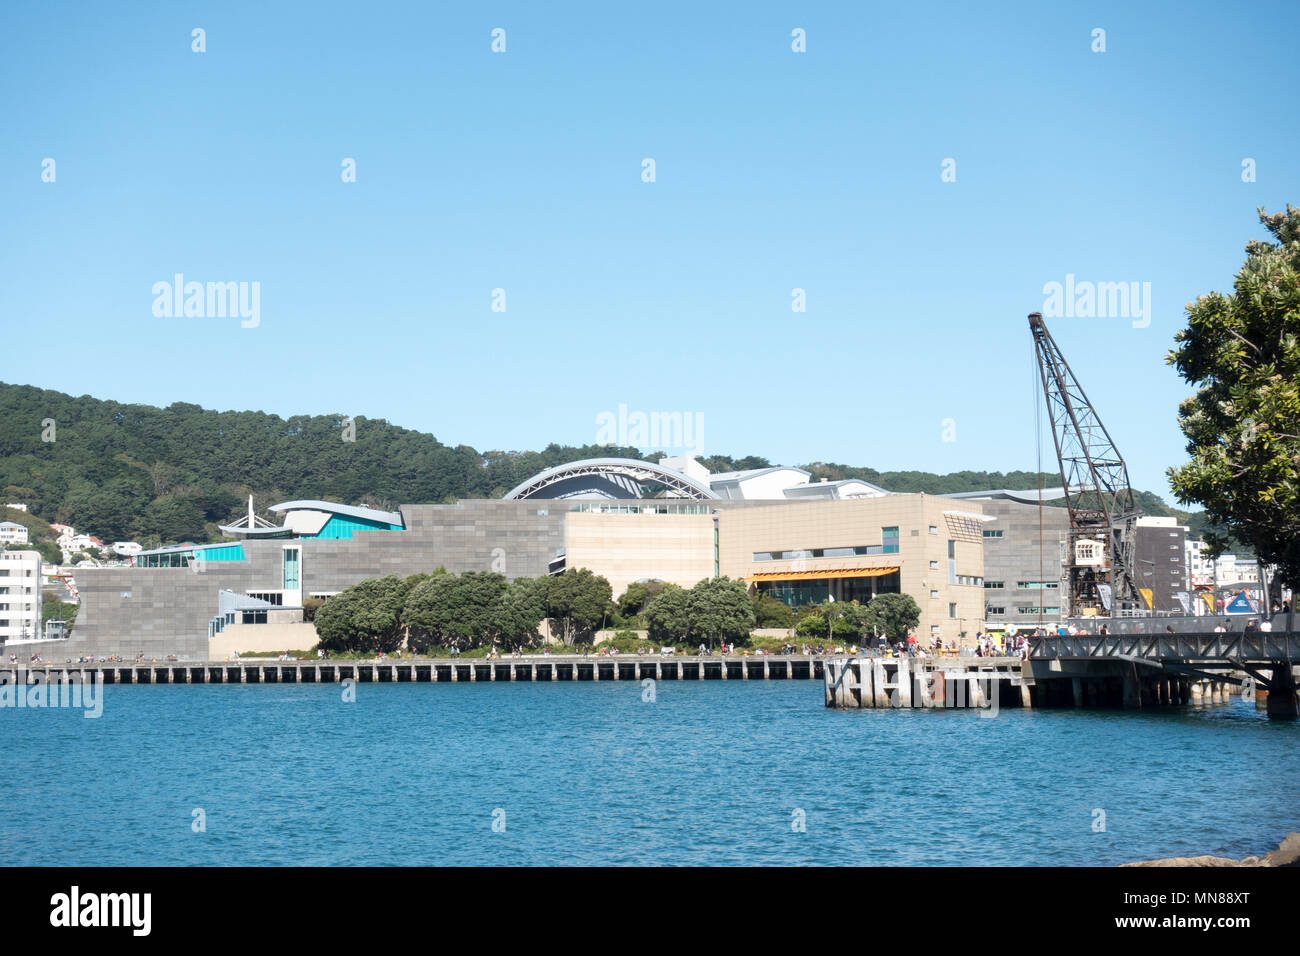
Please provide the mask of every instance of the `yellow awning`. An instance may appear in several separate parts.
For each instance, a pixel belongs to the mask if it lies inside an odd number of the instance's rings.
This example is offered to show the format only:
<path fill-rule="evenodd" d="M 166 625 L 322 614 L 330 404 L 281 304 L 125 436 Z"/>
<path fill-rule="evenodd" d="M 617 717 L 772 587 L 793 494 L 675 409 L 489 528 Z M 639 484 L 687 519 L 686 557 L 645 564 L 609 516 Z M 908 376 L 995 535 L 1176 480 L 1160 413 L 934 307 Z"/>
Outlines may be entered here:
<path fill-rule="evenodd" d="M 788 571 L 756 573 L 745 578 L 746 582 L 769 581 L 822 580 L 836 578 L 859 578 L 884 576 L 899 571 L 897 566 L 877 568 L 845 568 L 798 572 Z"/>

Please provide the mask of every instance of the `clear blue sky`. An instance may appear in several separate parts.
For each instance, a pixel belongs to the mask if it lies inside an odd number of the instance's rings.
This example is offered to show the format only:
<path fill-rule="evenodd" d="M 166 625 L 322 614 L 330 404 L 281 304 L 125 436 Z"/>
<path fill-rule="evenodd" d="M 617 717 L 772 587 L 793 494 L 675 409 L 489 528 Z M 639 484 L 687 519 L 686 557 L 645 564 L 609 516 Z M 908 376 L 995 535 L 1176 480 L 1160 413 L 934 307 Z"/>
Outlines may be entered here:
<path fill-rule="evenodd" d="M 1163 362 L 1190 298 L 1230 285 L 1248 239 L 1263 235 L 1254 209 L 1300 202 L 1299 3 L 910 4 L 570 4 L 6 3 L 0 11 L 0 300 L 5 352 L 0 379 L 122 401 L 379 417 L 485 450 L 595 441 L 597 414 L 618 409 L 702 413 L 704 452 L 935 471 L 1033 469 L 1033 358 L 1025 314 L 1042 308 L 1047 281 L 1151 282 L 1151 326 L 1137 329 L 1124 317 L 1048 321 L 1129 463 L 1134 485 L 1168 494 L 1163 469 L 1185 458 L 1175 408 L 1189 390 Z M 189 280 L 261 282 L 260 326 L 219 318 L 155 318 L 152 287 L 180 272 Z M 806 289 L 807 313 L 791 312 L 792 288 Z M 357 183 L 340 181 L 343 158 L 356 159 Z M 507 312 L 490 311 L 492 289 L 506 289 Z M 494 27 L 506 29 L 506 53 L 490 52 Z M 806 30 L 807 53 L 791 52 L 793 28 Z M 943 159 L 956 159 L 957 182 L 941 182 Z M 1242 183 L 1242 159 L 1256 160 L 1257 182 Z M 206 53 L 191 52 L 193 28 L 206 30 Z M 644 157 L 655 159 L 657 182 L 641 182 Z M 44 158 L 56 160 L 56 182 L 40 181 Z M 1106 30 L 1106 53 L 1091 52 L 1096 27 Z M 945 418 L 955 419 L 956 441 L 942 441 Z"/>

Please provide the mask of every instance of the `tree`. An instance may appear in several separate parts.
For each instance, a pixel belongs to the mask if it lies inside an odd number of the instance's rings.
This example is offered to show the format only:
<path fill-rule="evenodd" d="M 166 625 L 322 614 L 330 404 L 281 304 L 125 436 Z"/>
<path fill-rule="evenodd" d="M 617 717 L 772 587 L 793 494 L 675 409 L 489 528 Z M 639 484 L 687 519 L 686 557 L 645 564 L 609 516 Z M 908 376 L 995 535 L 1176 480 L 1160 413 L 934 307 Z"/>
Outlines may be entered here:
<path fill-rule="evenodd" d="M 65 634 L 70 634 L 74 626 L 75 620 L 80 608 L 80 604 L 72 603 L 64 603 L 57 592 L 47 590 L 42 592 L 41 621 L 41 634 L 44 635 L 45 623 L 51 620 L 65 621 Z"/>
<path fill-rule="evenodd" d="M 546 616 L 547 582 L 545 578 L 518 578 L 509 585 L 499 601 L 497 611 L 496 630 L 502 640 L 516 647 L 533 643 L 537 636 L 537 628 Z"/>
<path fill-rule="evenodd" d="M 874 597 L 865 608 L 865 625 L 874 633 L 882 633 L 892 642 L 904 640 L 920 621 L 920 610 L 915 600 L 909 594 L 881 594 Z"/>
<path fill-rule="evenodd" d="M 663 644 L 670 644 L 688 640 L 690 633 L 689 592 L 676 585 L 668 585 L 653 598 L 646 607 L 645 614 L 650 639 Z"/>
<path fill-rule="evenodd" d="M 792 609 L 783 602 L 769 594 L 756 591 L 752 597 L 752 601 L 755 617 L 755 626 L 761 628 L 792 628 L 794 618 Z"/>
<path fill-rule="evenodd" d="M 801 614 L 795 630 L 799 637 L 818 638 L 823 638 L 827 636 L 829 630 L 826 617 L 818 611 L 814 610 L 810 613 Z"/>
<path fill-rule="evenodd" d="M 412 588 L 407 598 L 403 616 L 409 629 L 408 642 L 413 650 L 421 653 L 434 644 L 465 649 L 494 641 L 498 634 L 501 600 L 506 591 L 506 580 L 501 574 L 487 571 L 470 571 L 459 575 L 445 573 L 432 575 Z"/>
<path fill-rule="evenodd" d="M 585 569 L 571 569 L 547 579 L 547 603 L 550 617 L 561 625 L 561 633 L 565 643 L 574 643 L 577 639 L 589 637 L 604 622 L 612 597 L 612 590 L 608 580 Z"/>
<path fill-rule="evenodd" d="M 669 586 L 666 582 L 655 580 L 632 582 L 618 599 L 617 603 L 620 613 L 627 617 L 633 617 L 642 613 L 648 604 L 656 595 Z"/>
<path fill-rule="evenodd" d="M 701 579 L 690 591 L 686 602 L 692 636 L 712 645 L 715 641 L 747 643 L 755 621 L 754 609 L 744 582 L 725 577 Z"/>
<path fill-rule="evenodd" d="M 378 653 L 396 651 L 402 642 L 402 612 L 408 589 L 406 582 L 394 574 L 381 579 L 366 579 L 327 599 L 316 611 L 314 622 L 322 648 L 330 650 Z"/>
<path fill-rule="evenodd" d="M 1186 306 L 1188 326 L 1174 335 L 1178 346 L 1166 359 L 1198 392 L 1181 403 L 1178 417 L 1192 461 L 1167 473 L 1179 502 L 1203 504 L 1208 520 L 1251 548 L 1260 560 L 1277 566 L 1279 579 L 1292 588 L 1300 588 L 1300 209 L 1288 205 L 1285 213 L 1267 214 L 1260 208 L 1259 219 L 1276 241 L 1251 241 L 1246 244 L 1247 259 L 1235 278 L 1233 294 L 1211 293 Z M 1226 542 L 1221 534 L 1206 533 L 1212 556 L 1222 552 Z"/>

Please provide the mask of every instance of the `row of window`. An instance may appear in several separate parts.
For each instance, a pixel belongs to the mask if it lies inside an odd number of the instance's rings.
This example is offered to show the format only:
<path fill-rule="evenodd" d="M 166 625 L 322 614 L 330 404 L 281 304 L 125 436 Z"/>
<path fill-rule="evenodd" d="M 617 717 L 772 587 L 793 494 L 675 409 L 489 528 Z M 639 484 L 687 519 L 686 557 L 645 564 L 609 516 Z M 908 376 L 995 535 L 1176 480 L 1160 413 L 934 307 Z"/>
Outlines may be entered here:
<path fill-rule="evenodd" d="M 751 560 L 758 561 L 789 560 L 826 557 L 830 558 L 885 554 L 898 552 L 896 543 L 891 549 L 888 545 L 875 545 L 831 548 L 799 549 L 780 551 L 754 552 Z"/>
<path fill-rule="evenodd" d="M 1042 582 L 1028 581 L 1016 581 L 1016 588 L 1021 589 L 1059 589 L 1059 582 L 1055 581 Z M 987 589 L 1005 589 L 1006 586 L 1004 581 L 990 581 L 983 581 L 983 586 Z"/>
<path fill-rule="evenodd" d="M 895 526 L 882 528 L 882 543 L 878 545 L 870 545 L 809 549 L 796 549 L 777 551 L 754 552 L 751 559 L 755 562 L 817 558 L 833 558 L 890 554 L 899 553 L 899 528 Z"/>

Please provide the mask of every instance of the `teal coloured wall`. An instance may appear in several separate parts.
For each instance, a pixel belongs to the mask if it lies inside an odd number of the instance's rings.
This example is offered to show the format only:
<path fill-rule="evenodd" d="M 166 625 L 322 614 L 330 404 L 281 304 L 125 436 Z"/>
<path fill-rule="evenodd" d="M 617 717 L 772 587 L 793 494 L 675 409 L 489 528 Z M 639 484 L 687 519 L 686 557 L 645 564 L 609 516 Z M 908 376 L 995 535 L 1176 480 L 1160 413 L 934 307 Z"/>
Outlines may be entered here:
<path fill-rule="evenodd" d="M 331 516 L 320 532 L 311 537 L 330 540 L 351 540 L 356 530 L 401 530 L 400 526 L 379 522 L 344 516 L 335 514 Z"/>

